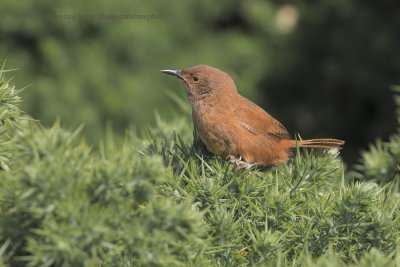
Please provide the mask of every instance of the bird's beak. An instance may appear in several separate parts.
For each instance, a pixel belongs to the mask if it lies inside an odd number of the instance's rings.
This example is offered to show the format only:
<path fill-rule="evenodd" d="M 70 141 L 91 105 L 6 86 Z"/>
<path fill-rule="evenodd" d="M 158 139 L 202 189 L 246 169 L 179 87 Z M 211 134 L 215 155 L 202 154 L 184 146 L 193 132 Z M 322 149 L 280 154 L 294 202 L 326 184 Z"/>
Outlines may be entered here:
<path fill-rule="evenodd" d="M 183 76 L 180 75 L 180 72 L 182 71 L 178 70 L 160 70 L 161 72 L 171 75 L 176 76 L 178 78 L 183 80 Z"/>

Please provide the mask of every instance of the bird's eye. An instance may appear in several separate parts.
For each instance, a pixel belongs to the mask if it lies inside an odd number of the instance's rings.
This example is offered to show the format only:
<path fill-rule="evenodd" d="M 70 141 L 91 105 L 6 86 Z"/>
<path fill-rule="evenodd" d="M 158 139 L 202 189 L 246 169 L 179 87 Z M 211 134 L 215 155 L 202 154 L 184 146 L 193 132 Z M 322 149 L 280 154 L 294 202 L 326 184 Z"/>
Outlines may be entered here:
<path fill-rule="evenodd" d="M 197 83 L 199 80 L 200 79 L 196 76 L 195 76 L 192 78 L 195 83 Z"/>

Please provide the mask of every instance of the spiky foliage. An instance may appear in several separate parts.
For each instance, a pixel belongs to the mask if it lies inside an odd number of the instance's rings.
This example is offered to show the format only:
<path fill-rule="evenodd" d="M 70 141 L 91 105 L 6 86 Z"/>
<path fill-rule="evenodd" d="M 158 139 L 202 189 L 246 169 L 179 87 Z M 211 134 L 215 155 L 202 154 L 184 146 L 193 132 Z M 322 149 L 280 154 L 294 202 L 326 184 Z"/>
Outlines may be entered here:
<path fill-rule="evenodd" d="M 14 130 L 13 128 L 18 127 L 17 119 L 20 119 L 21 112 L 19 108 L 21 101 L 19 94 L 21 90 L 16 90 L 14 86 L 9 83 L 13 79 L 8 79 L 5 77 L 5 73 L 11 71 L 5 69 L 5 60 L 0 70 L 0 144 L 1 142 L 0 151 L 0 168 L 4 170 L 9 170 L 8 161 L 11 156 L 12 152 L 12 138 Z"/>
<path fill-rule="evenodd" d="M 383 183 L 390 182 L 398 176 L 400 172 L 400 129 L 399 127 L 398 132 L 389 137 L 389 141 L 385 142 L 379 139 L 373 144 L 370 145 L 370 149 L 367 151 L 363 151 L 362 150 L 360 164 L 356 167 L 359 172 L 358 177 L 364 180 L 371 180 Z M 395 100 L 397 107 L 397 113 L 399 126 L 400 128 L 400 87 L 398 86 L 393 88 L 394 92 L 396 93 Z"/>
<path fill-rule="evenodd" d="M 151 151 L 156 146 L 167 163 L 167 182 L 163 187 L 164 192 L 169 192 L 179 202 L 189 200 L 204 213 L 204 219 L 209 227 L 207 233 L 211 248 L 209 252 L 215 264 L 221 266 L 256 265 L 303 262 L 309 254 L 314 259 L 323 256 L 331 249 L 336 253 L 337 261 L 350 262 L 360 257 L 372 248 L 376 248 L 387 254 L 396 250 L 399 233 L 396 229 L 399 219 L 397 214 L 398 206 L 398 195 L 385 195 L 384 189 L 372 183 L 360 183 L 345 185 L 341 162 L 336 152 L 298 152 L 293 160 L 288 164 L 265 171 L 239 171 L 219 158 L 204 159 L 193 152 L 196 146 L 186 146 L 179 138 L 170 143 L 171 137 L 166 134 L 165 139 L 151 146 Z"/>
<path fill-rule="evenodd" d="M 110 138 L 94 152 L 80 136 L 80 128 L 73 132 L 62 129 L 57 121 L 51 129 L 43 128 L 35 122 L 25 121 L 21 128 L 14 128 L 12 139 L 12 152 L 6 160 L 11 169 L 0 171 L 0 251 L 3 265 L 10 266 L 158 266 L 184 266 L 188 263 L 208 263 L 206 255 L 197 257 L 203 250 L 205 243 L 202 238 L 205 228 L 201 213 L 188 202 L 174 203 L 173 199 L 161 195 L 156 186 L 165 180 L 162 158 L 158 155 L 139 155 L 138 148 L 146 142 L 132 135 L 128 136 L 123 140 L 117 141 Z M 9 97 L 1 103 L 1 109 L 7 110 L 11 116 L 16 116 L 6 107 L 12 107 L 13 99 Z M 3 84 L 2 91 L 11 88 Z M 1 148 L 11 144 L 0 143 Z M 7 92 L 0 92 L 3 96 Z"/>
<path fill-rule="evenodd" d="M 129 131 L 123 140 L 113 137 L 111 130 L 97 150 L 89 147 L 81 136 L 80 128 L 74 131 L 64 130 L 57 121 L 52 128 L 44 128 L 33 121 L 23 120 L 16 116 L 19 127 L 14 127 L 7 135 L 11 143 L 0 143 L 0 148 L 9 147 L 13 149 L 7 158 L 8 170 L 0 169 L 0 266 L 260 266 L 302 265 L 307 266 L 335 266 L 349 264 L 364 266 L 381 265 L 394 266 L 400 262 L 398 243 L 399 238 L 400 198 L 396 186 L 390 185 L 383 187 L 373 183 L 346 184 L 341 161 L 336 151 L 326 152 L 299 152 L 288 164 L 264 170 L 240 171 L 220 158 L 207 153 L 196 133 L 193 142 L 188 117 L 180 117 L 168 123 L 158 119 L 159 126 L 148 130 L 144 139 Z M 0 102 L 6 107 L 9 102 Z"/>

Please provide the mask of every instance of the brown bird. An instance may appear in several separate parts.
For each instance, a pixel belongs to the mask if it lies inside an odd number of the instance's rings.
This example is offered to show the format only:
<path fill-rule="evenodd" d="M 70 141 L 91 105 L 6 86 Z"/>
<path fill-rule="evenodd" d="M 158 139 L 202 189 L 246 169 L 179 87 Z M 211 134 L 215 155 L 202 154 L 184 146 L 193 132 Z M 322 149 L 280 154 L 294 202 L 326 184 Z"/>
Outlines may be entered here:
<path fill-rule="evenodd" d="M 248 169 L 256 165 L 274 165 L 286 163 L 296 145 L 300 147 L 329 149 L 333 148 L 340 149 L 345 141 L 334 139 L 315 139 L 299 141 L 293 140 L 284 126 L 260 107 L 238 93 L 233 80 L 227 73 L 206 65 L 200 65 L 180 70 L 161 70 L 161 72 L 175 76 L 183 83 L 186 89 L 187 95 L 192 107 L 192 117 L 196 130 L 210 152 L 224 157 L 241 168 Z"/>

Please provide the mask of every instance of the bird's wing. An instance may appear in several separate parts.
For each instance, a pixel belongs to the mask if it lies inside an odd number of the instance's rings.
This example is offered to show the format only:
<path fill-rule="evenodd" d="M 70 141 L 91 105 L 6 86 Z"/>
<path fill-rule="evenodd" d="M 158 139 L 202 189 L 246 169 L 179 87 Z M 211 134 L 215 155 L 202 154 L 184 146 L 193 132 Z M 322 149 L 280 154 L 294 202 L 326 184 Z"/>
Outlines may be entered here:
<path fill-rule="evenodd" d="M 286 129 L 280 122 L 276 120 L 261 108 L 246 98 L 242 97 L 242 102 L 240 106 L 240 110 L 236 111 L 239 125 L 243 128 L 252 133 L 256 135 L 268 135 L 280 139 L 291 139 L 290 135 Z"/>
<path fill-rule="evenodd" d="M 272 127 L 270 127 L 270 129 L 267 134 L 271 136 L 278 137 L 276 138 L 283 139 L 291 139 L 291 137 L 290 135 L 284 126 L 278 121 L 274 119 L 273 120 Z"/>

